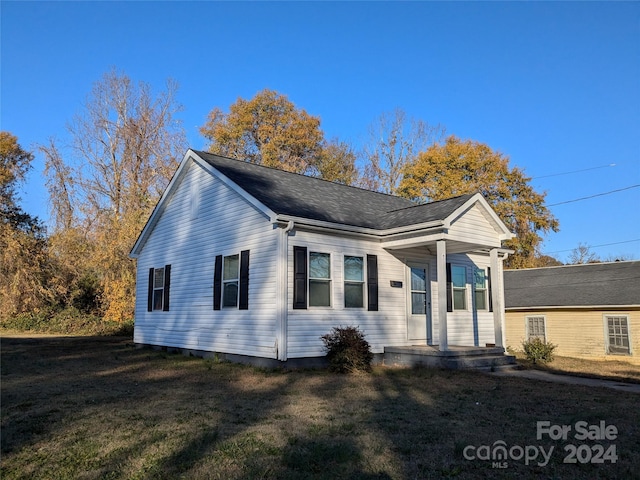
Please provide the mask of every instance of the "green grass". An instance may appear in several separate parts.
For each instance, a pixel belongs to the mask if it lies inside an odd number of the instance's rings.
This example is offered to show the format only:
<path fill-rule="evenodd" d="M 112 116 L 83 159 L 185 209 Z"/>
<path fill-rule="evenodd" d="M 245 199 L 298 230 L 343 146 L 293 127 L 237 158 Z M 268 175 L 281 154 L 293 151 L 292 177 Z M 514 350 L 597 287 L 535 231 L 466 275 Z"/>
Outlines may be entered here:
<path fill-rule="evenodd" d="M 65 337 L 17 338 L 4 336 L 2 340 L 2 450 L 0 477 L 4 479 L 176 479 L 264 479 L 547 478 L 631 478 L 640 467 L 640 413 L 637 408 L 639 396 L 624 392 L 485 375 L 481 373 L 375 367 L 371 374 L 341 375 L 319 370 L 284 371 L 260 369 L 135 348 L 130 340 L 112 337 L 99 338 Z M 603 419 L 621 432 L 615 442 L 620 460 L 615 464 L 595 465 L 563 464 L 565 442 L 536 439 L 536 422 L 542 420 L 568 425 L 583 420 L 596 424 Z M 467 445 L 491 445 L 500 439 L 512 445 L 556 446 L 556 451 L 546 468 L 511 460 L 507 469 L 493 469 L 490 461 L 467 461 L 462 454 Z"/>

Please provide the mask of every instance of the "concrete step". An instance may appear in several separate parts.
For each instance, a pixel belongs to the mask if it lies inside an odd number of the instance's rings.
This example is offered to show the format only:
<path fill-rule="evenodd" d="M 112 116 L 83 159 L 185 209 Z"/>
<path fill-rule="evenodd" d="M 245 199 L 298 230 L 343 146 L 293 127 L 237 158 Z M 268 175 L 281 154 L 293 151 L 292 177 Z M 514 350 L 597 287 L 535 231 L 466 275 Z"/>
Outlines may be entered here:
<path fill-rule="evenodd" d="M 442 364 L 445 368 L 458 369 L 494 369 L 497 367 L 503 367 L 508 366 L 510 367 L 517 366 L 516 360 L 514 356 L 506 355 L 488 355 L 484 356 L 479 356 L 449 357 L 443 359 Z"/>

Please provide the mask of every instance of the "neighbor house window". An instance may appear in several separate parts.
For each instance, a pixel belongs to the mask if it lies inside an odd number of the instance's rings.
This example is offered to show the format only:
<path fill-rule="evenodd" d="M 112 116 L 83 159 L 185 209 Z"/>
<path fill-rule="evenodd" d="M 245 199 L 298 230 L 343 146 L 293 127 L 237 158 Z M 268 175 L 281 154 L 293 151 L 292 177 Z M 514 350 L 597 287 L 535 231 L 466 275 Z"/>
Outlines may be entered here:
<path fill-rule="evenodd" d="M 309 257 L 309 306 L 331 306 L 331 275 L 330 254 L 326 253 L 310 252 Z"/>
<path fill-rule="evenodd" d="M 360 308 L 364 307 L 364 258 L 356 256 L 344 256 L 344 306 L 347 308 Z"/>
<path fill-rule="evenodd" d="M 527 340 L 532 340 L 538 338 L 543 341 L 546 341 L 545 316 L 528 316 L 526 318 Z"/>
<path fill-rule="evenodd" d="M 612 354 L 619 354 L 626 355 L 630 354 L 630 347 L 628 321 L 628 316 L 624 315 L 612 316 L 614 315 L 606 315 L 605 317 L 607 337 L 607 353 Z"/>
<path fill-rule="evenodd" d="M 239 255 L 233 255 L 229 256 L 225 256 L 223 262 L 223 307 L 236 307 L 238 304 L 239 270 Z"/>
<path fill-rule="evenodd" d="M 467 299 L 466 276 L 466 267 L 462 266 L 452 265 L 451 269 L 452 277 L 452 284 L 453 306 L 453 310 L 467 310 L 467 304 L 466 299 Z"/>
<path fill-rule="evenodd" d="M 486 271 L 483 269 L 476 269 L 474 277 L 474 296 L 475 306 L 476 310 L 488 310 L 487 293 L 487 280 Z"/>

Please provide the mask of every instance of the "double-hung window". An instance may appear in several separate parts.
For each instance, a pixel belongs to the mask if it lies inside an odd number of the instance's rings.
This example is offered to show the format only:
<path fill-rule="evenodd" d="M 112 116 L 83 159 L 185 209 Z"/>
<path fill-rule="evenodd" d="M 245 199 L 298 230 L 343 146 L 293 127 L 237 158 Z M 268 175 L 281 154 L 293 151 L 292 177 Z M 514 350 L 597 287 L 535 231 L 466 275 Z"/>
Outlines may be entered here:
<path fill-rule="evenodd" d="M 331 306 L 331 258 L 329 253 L 309 252 L 309 306 Z"/>
<path fill-rule="evenodd" d="M 544 342 L 546 339 L 545 316 L 527 316 L 526 318 L 527 340 L 531 341 L 536 338 L 540 339 Z"/>
<path fill-rule="evenodd" d="M 487 280 L 486 271 L 483 269 L 476 269 L 474 276 L 474 294 L 475 306 L 476 310 L 488 310 L 487 291 Z"/>
<path fill-rule="evenodd" d="M 344 304 L 345 308 L 364 308 L 364 258 L 357 256 L 344 256 Z"/>
<path fill-rule="evenodd" d="M 223 262 L 223 307 L 238 307 L 239 274 L 239 268 L 240 264 L 239 259 L 239 255 L 225 256 Z"/>
<path fill-rule="evenodd" d="M 452 265 L 451 269 L 452 279 L 452 285 L 453 307 L 454 310 L 467 310 L 467 298 L 466 275 L 466 267 L 456 265 Z"/>
<path fill-rule="evenodd" d="M 607 354 L 617 354 L 626 355 L 630 354 L 630 347 L 628 321 L 628 315 L 605 315 L 605 324 L 607 335 Z"/>
<path fill-rule="evenodd" d="M 169 306 L 170 284 L 171 265 L 165 265 L 164 267 L 156 268 L 149 268 L 149 274 L 148 295 L 147 308 L 147 312 L 156 311 L 169 311 Z"/>

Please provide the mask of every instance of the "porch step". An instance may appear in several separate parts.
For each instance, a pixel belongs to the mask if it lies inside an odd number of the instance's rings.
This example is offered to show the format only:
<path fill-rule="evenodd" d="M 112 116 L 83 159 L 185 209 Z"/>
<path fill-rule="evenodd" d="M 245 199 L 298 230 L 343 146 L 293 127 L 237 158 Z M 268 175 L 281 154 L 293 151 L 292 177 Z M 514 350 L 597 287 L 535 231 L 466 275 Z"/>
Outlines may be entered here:
<path fill-rule="evenodd" d="M 517 363 L 514 356 L 504 354 L 504 350 L 500 348 L 453 347 L 449 350 L 440 351 L 432 347 L 417 346 L 413 347 L 385 347 L 383 363 L 387 365 L 413 366 L 423 366 L 452 369 L 459 369 L 493 371 L 500 369 L 517 368 Z"/>

